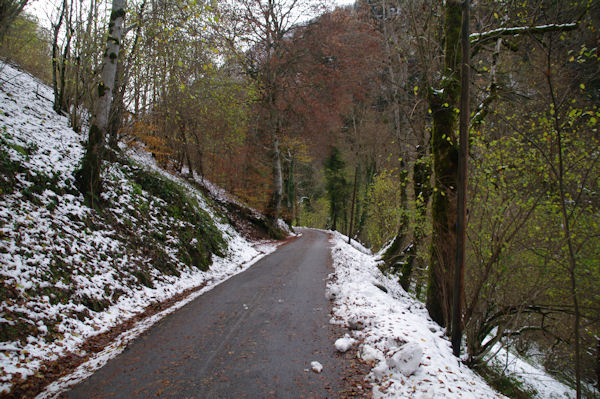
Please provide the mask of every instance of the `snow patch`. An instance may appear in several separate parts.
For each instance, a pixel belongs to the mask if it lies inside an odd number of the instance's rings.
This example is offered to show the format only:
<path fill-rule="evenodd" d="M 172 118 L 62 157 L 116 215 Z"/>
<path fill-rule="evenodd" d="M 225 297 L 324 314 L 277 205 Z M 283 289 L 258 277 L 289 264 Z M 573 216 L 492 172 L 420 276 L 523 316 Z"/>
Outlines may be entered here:
<path fill-rule="evenodd" d="M 387 364 L 390 369 L 395 369 L 407 377 L 411 376 L 416 372 L 420 365 L 423 354 L 423 350 L 419 344 L 415 343 L 407 343 L 401 347 L 399 351 L 386 360 Z"/>
<path fill-rule="evenodd" d="M 347 334 L 342 338 L 340 338 L 335 341 L 335 346 L 338 351 L 343 353 L 347 351 L 353 346 L 356 341 L 356 340 L 352 338 Z"/>
<path fill-rule="evenodd" d="M 317 361 L 312 361 L 311 364 L 311 369 L 316 373 L 321 373 L 323 369 L 323 367 L 321 363 Z"/>
<path fill-rule="evenodd" d="M 519 357 L 514 355 L 511 351 L 497 343 L 491 351 L 496 354 L 490 361 L 491 366 L 501 370 L 505 370 L 506 374 L 522 382 L 524 387 L 529 390 L 535 390 L 537 398 L 552 399 L 574 399 L 576 396 L 575 390 L 555 379 L 544 370 L 542 365 L 537 364 L 533 361 L 529 362 Z"/>
<path fill-rule="evenodd" d="M 450 343 L 444 336 L 444 331 L 430 319 L 423 304 L 405 292 L 396 280 L 384 276 L 377 267 L 377 258 L 358 244 L 347 245 L 347 237 L 333 231 L 332 248 L 332 258 L 335 271 L 327 286 L 328 291 L 336 293 L 333 303 L 333 319 L 338 324 L 351 328 L 351 337 L 359 341 L 358 356 L 373 367 L 367 378 L 373 383 L 373 398 L 396 398 L 400 397 L 423 398 L 504 398 L 486 384 L 484 380 L 453 356 Z M 386 292 L 375 285 L 386 288 Z"/>

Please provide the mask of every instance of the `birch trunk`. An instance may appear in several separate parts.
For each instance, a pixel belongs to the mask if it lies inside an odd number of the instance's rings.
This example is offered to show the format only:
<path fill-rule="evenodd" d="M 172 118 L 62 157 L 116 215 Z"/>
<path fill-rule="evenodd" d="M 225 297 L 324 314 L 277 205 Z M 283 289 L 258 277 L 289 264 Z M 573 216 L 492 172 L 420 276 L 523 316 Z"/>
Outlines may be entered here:
<path fill-rule="evenodd" d="M 126 0 L 113 0 L 108 32 L 106 49 L 103 59 L 102 77 L 98 87 L 98 98 L 96 103 L 93 122 L 91 123 L 86 153 L 83 160 L 81 169 L 77 174 L 77 179 L 80 190 L 93 201 L 101 192 L 101 171 L 106 134 L 116 73 L 118 55 L 123 32 L 123 23 L 125 14 Z"/>

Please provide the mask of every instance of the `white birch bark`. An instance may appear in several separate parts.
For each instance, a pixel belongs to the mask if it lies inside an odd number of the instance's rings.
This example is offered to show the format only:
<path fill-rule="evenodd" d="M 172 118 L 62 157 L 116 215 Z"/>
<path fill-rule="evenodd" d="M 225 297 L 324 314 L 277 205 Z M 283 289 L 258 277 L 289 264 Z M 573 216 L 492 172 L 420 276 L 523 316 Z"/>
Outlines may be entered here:
<path fill-rule="evenodd" d="M 101 81 L 98 86 L 98 98 L 94 111 L 94 118 L 90 128 L 86 153 L 83 160 L 81 169 L 76 176 L 79 188 L 84 195 L 91 199 L 92 205 L 101 193 L 101 171 L 108 123 L 116 74 L 119 50 L 122 37 L 125 12 L 126 0 L 113 0 L 111 14 L 109 23 L 106 50 L 103 57 L 103 63 Z"/>
<path fill-rule="evenodd" d="M 100 131 L 106 132 L 108 122 L 110 107 L 112 99 L 117 68 L 117 63 L 121 40 L 122 40 L 124 16 L 125 14 L 126 0 L 113 0 L 112 5 L 112 10 L 109 25 L 106 51 L 103 58 L 103 65 L 101 81 L 98 91 L 99 97 L 95 109 L 95 124 Z"/>

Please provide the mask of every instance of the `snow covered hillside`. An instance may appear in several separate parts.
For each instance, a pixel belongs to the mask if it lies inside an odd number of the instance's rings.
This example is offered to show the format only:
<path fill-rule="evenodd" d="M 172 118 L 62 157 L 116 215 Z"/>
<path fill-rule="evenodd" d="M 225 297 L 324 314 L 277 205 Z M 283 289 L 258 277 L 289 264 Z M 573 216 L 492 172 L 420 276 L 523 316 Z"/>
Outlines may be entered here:
<path fill-rule="evenodd" d="M 504 397 L 490 388 L 482 378 L 454 357 L 449 340 L 444 335 L 444 331 L 429 317 L 424 305 L 405 292 L 397 281 L 382 274 L 378 268 L 376 257 L 358 244 L 348 245 L 347 237 L 335 232 L 332 241 L 332 254 L 335 272 L 331 276 L 327 294 L 334 304 L 332 322 L 343 325 L 350 329 L 352 334 L 337 340 L 335 344 L 338 350 L 345 351 L 352 345 L 358 344 L 358 356 L 373 366 L 368 378 L 373 384 L 374 398 L 471 398 L 475 399 Z M 535 398 L 575 398 L 574 391 L 551 377 L 540 368 L 532 366 L 515 356 L 510 355 L 511 368 L 516 378 L 520 379 L 528 391 L 536 391 Z"/>
<path fill-rule="evenodd" d="M 82 136 L 69 128 L 67 118 L 57 115 L 52 109 L 52 90 L 25 73 L 5 64 L 0 74 L 0 281 L 0 390 L 6 393 L 33 392 L 43 385 L 49 371 L 61 359 L 76 359 L 78 364 L 93 355 L 84 344 L 92 337 L 104 334 L 142 312 L 150 305 L 196 289 L 206 290 L 244 269 L 275 248 L 272 244 L 257 244 L 240 235 L 213 201 L 189 184 L 157 168 L 147 154 L 131 153 L 130 158 L 108 166 L 104 176 L 103 203 L 91 208 L 75 188 L 73 175 L 83 155 Z M 119 348 L 113 348 L 113 357 L 124 346 L 121 339 Z M 155 320 L 140 327 L 148 328 Z"/>

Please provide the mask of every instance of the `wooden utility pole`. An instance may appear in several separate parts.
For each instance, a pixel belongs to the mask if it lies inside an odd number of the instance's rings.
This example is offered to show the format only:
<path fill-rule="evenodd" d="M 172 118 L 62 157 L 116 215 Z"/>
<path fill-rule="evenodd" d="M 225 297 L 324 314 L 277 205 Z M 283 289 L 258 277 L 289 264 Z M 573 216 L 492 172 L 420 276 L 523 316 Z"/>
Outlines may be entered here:
<path fill-rule="evenodd" d="M 469 66 L 470 60 L 470 41 L 469 34 L 470 0 L 463 0 L 462 26 L 461 37 L 462 56 L 461 77 L 460 108 L 459 135 L 459 163 L 457 197 L 456 262 L 454 273 L 454 279 L 451 339 L 454 355 L 459 357 L 462 337 L 462 307 L 464 288 L 465 253 L 466 233 L 466 224 L 467 168 L 468 156 L 470 107 L 469 102 L 470 70 Z"/>

